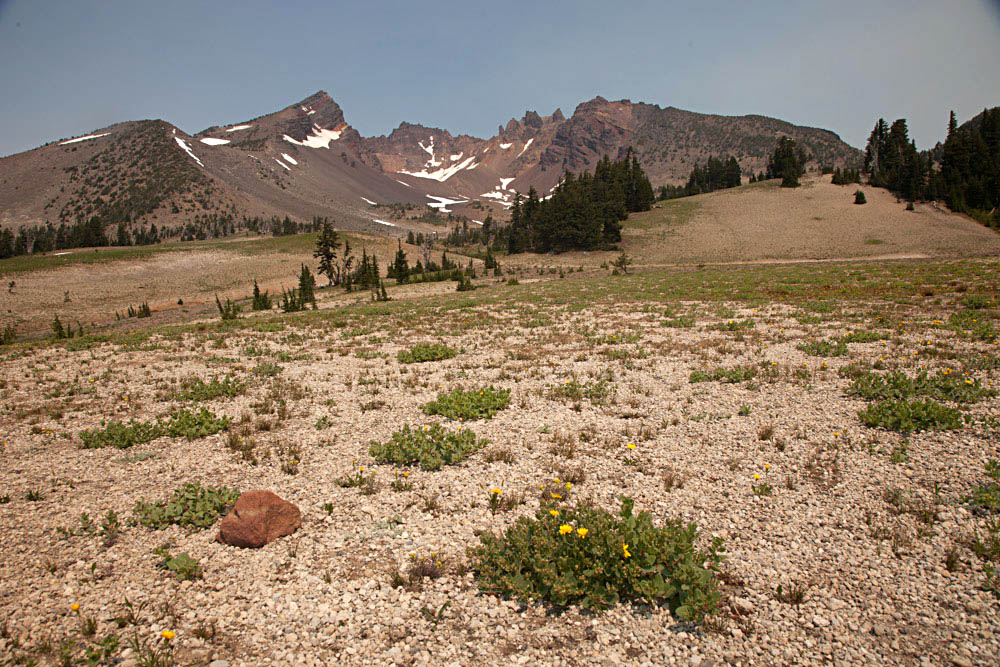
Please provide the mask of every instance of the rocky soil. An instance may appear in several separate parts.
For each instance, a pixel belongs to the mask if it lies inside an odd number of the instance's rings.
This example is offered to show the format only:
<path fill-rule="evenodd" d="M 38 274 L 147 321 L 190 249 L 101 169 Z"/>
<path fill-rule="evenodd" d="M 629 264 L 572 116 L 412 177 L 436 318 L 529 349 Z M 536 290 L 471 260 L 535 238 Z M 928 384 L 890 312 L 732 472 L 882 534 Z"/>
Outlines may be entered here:
<path fill-rule="evenodd" d="M 983 585 L 983 563 L 969 548 L 974 534 L 985 535 L 990 517 L 962 500 L 986 480 L 983 463 L 998 456 L 997 397 L 961 407 L 970 421 L 961 430 L 900 433 L 864 427 L 857 416 L 866 401 L 844 394 L 850 381 L 837 372 L 849 364 L 963 374 L 987 388 L 1000 383 L 995 341 L 976 340 L 946 324 L 965 296 L 957 291 L 898 302 L 868 300 L 758 303 L 635 300 L 623 291 L 614 300 L 547 305 L 419 300 L 385 314 L 370 309 L 259 320 L 234 329 L 210 326 L 178 333 L 154 332 L 92 346 L 49 345 L 10 351 L 0 363 L 0 497 L 0 656 L 55 664 L 67 639 L 79 658 L 84 646 L 112 634 L 122 639 L 114 656 L 133 666 L 143 656 L 126 643 L 133 636 L 160 647 L 165 629 L 177 635 L 167 642 L 179 664 L 249 665 L 418 664 L 988 664 L 1000 656 L 1000 603 Z M 555 479 L 574 481 L 574 494 L 614 510 L 622 493 L 659 520 L 678 517 L 696 522 L 704 540 L 722 536 L 729 551 L 720 576 L 724 604 L 701 626 L 681 623 L 664 608 L 637 603 L 594 614 L 480 594 L 468 553 L 481 531 L 497 531 L 539 508 L 538 487 Z M 160 500 L 187 482 L 268 490 L 296 504 L 304 515 L 298 532 L 253 551 L 216 543 L 217 529 L 148 528 L 134 523 L 133 507 L 139 499 Z M 487 385 L 512 388 L 512 404 L 493 418 L 463 424 L 492 443 L 459 465 L 432 472 L 374 464 L 367 447 L 401 427 L 442 421 L 419 410 L 440 391 Z M 127 449 L 82 449 L 79 433 L 111 420 L 153 420 L 187 404 L 174 395 L 185 378 L 230 375 L 246 383 L 244 394 L 201 404 L 234 420 L 228 431 L 193 440 L 165 436 Z M 880 332 L 886 340 L 850 344 L 846 356 L 812 357 L 797 346 L 859 330 Z M 202 578 L 185 582 L 160 567 L 154 549 L 169 542 L 172 553 L 186 552 L 204 568 Z M 445 342 L 460 354 L 440 362 L 400 364 L 396 352 L 418 342 Z M 750 382 L 690 382 L 692 371 L 753 365 L 759 376 Z M 442 575 L 394 587 L 393 575 L 422 558 L 441 563 Z M 81 528 L 81 512 L 99 524 L 111 509 L 122 523 L 115 540 Z M 607 391 L 603 397 L 564 400 L 557 393 L 569 379 Z M 486 501 L 495 486 L 524 502 L 493 516 Z M 369 487 L 343 488 L 336 481 L 364 469 L 376 479 Z M 126 599 L 139 611 L 122 629 L 111 620 L 126 613 Z M 752 492 L 762 480 L 773 486 L 770 496 Z M 92 638 L 80 629 L 87 618 L 97 621 Z M 666 326 L 687 316 L 693 327 Z"/>

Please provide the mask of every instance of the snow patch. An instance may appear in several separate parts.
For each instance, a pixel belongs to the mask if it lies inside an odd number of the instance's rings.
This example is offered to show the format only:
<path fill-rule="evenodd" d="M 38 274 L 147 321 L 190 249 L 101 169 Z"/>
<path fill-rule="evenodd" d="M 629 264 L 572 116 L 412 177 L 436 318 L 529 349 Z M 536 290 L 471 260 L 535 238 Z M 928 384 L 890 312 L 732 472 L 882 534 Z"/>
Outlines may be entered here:
<path fill-rule="evenodd" d="M 396 182 L 397 182 L 407 187 L 412 187 L 411 185 L 400 180 L 396 179 L 395 178 Z"/>
<path fill-rule="evenodd" d="M 474 223 L 481 225 L 483 225 L 483 222 L 478 220 L 470 220 Z"/>
<path fill-rule="evenodd" d="M 285 140 L 296 145 L 314 148 L 330 148 L 330 142 L 338 140 L 342 134 L 342 130 L 331 130 L 322 128 L 315 124 L 313 126 L 313 134 L 309 135 L 301 142 L 287 135 L 282 135 Z"/>
<path fill-rule="evenodd" d="M 476 165 L 469 166 L 475 160 L 475 156 L 470 156 L 463 161 L 450 167 L 438 169 L 430 173 L 425 169 L 418 172 L 413 172 L 402 170 L 396 172 L 420 178 L 425 178 L 443 182 L 460 171 L 466 169 L 474 169 Z"/>
<path fill-rule="evenodd" d="M 228 132 L 232 132 L 251 128 L 253 126 L 250 124 L 246 124 L 244 125 L 239 125 L 228 128 L 224 131 Z"/>
<path fill-rule="evenodd" d="M 298 162 L 286 153 L 282 153 L 282 157 L 289 163 L 293 165 L 298 165 Z"/>
<path fill-rule="evenodd" d="M 449 156 L 451 161 L 456 161 L 462 158 L 464 154 L 464 152 L 460 152 L 459 154 L 455 155 L 451 155 Z"/>
<path fill-rule="evenodd" d="M 200 139 L 201 143 L 212 146 L 228 144 L 230 140 L 214 138 L 209 137 L 205 137 Z"/>
<path fill-rule="evenodd" d="M 74 253 L 71 251 L 65 251 L 61 252 L 54 253 L 50 256 L 60 256 L 72 254 Z"/>
<path fill-rule="evenodd" d="M 418 146 L 430 155 L 430 159 L 425 163 L 425 167 L 431 166 L 436 167 L 441 166 L 442 162 L 436 159 L 434 149 L 434 136 L 429 136 L 429 145 L 425 147 L 422 141 L 418 141 Z"/>
<path fill-rule="evenodd" d="M 179 146 L 193 159 L 201 166 L 204 167 L 204 165 L 198 157 L 193 153 L 191 149 L 184 140 L 174 135 L 174 139 Z"/>
<path fill-rule="evenodd" d="M 517 156 L 518 157 L 519 157 L 529 148 L 533 141 L 533 138 L 530 138 Z"/>
<path fill-rule="evenodd" d="M 362 196 L 361 199 L 373 206 L 378 206 L 378 203 L 368 199 Z"/>
<path fill-rule="evenodd" d="M 492 192 L 482 193 L 481 197 L 490 198 L 501 199 L 499 200 L 505 199 L 507 195 L 498 191 L 490 191 Z"/>
<path fill-rule="evenodd" d="M 285 168 L 286 170 L 291 171 L 291 168 L 287 165 L 279 160 L 280 159 L 275 158 L 275 162 L 276 162 L 281 166 Z"/>
<path fill-rule="evenodd" d="M 396 227 L 395 223 L 390 222 L 381 220 L 379 219 L 373 219 L 373 222 L 392 227 Z"/>
<path fill-rule="evenodd" d="M 101 134 L 96 134 L 88 135 L 65 141 L 59 143 L 59 145 L 64 145 L 71 144 L 87 140 L 108 136 L 111 133 L 103 133 Z"/>
<path fill-rule="evenodd" d="M 431 195 L 426 195 L 429 199 L 433 199 L 436 202 L 427 204 L 428 207 L 435 208 L 444 213 L 449 213 L 452 211 L 446 207 L 451 205 L 467 203 L 469 200 L 466 199 L 462 200 L 450 199 L 450 198 Z"/>
<path fill-rule="evenodd" d="M 511 143 L 501 143 L 499 145 L 501 149 L 506 150 L 510 148 L 513 144 Z"/>
<path fill-rule="evenodd" d="M 500 189 L 507 190 L 509 184 L 516 178 L 512 177 L 510 178 L 500 178 L 501 184 Z"/>

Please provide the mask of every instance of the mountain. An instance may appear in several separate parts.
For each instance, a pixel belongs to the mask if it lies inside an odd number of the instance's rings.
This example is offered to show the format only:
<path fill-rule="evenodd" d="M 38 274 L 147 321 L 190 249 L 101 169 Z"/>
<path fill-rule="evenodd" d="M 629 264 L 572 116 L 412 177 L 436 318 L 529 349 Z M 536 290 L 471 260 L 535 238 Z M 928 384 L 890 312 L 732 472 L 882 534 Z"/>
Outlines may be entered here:
<path fill-rule="evenodd" d="M 857 164 L 861 154 L 830 131 L 799 126 L 762 116 L 718 116 L 597 97 L 578 106 L 568 118 L 558 109 L 546 117 L 531 111 L 498 127 L 497 135 L 484 139 L 404 122 L 389 135 L 365 138 L 349 125 L 340 106 L 322 90 L 273 114 L 205 129 L 192 136 L 163 120 L 125 122 L 0 159 L 0 224 L 8 228 L 50 222 L 56 225 L 97 216 L 106 224 L 146 225 L 151 223 L 174 230 L 197 217 L 288 216 L 305 222 L 316 215 L 331 217 L 339 227 L 385 232 L 398 223 L 406 208 L 419 215 L 428 205 L 446 213 L 455 210 L 481 220 L 489 212 L 502 217 L 516 194 L 535 187 L 544 197 L 559 181 L 564 171 L 588 171 L 605 154 L 617 159 L 632 145 L 654 185 L 683 182 L 694 165 L 712 156 L 735 155 L 745 170 L 761 171 L 779 136 L 790 136 L 800 142 L 816 164 Z M 377 205 L 395 204 L 394 211 Z"/>

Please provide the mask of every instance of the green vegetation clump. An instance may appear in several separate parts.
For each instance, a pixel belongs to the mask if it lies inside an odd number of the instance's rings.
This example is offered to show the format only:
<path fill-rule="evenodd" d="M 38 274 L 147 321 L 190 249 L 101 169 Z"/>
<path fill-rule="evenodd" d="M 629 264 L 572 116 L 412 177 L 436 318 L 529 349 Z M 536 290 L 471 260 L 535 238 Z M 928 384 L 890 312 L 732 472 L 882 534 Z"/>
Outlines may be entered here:
<path fill-rule="evenodd" d="M 457 352 L 443 344 L 417 344 L 406 350 L 399 351 L 397 358 L 400 363 L 415 363 L 444 360 L 456 356 Z"/>
<path fill-rule="evenodd" d="M 227 428 L 230 422 L 230 418 L 226 416 L 218 416 L 202 406 L 197 412 L 184 408 L 180 409 L 173 413 L 169 419 L 161 425 L 163 433 L 174 437 L 184 437 L 190 440 L 208 436 L 219 432 Z"/>
<path fill-rule="evenodd" d="M 738 365 L 730 368 L 718 367 L 710 372 L 698 370 L 693 371 L 689 377 L 689 382 L 694 383 L 714 381 L 725 383 L 736 383 L 753 380 L 757 374 L 757 368 L 751 365 Z"/>
<path fill-rule="evenodd" d="M 174 491 L 173 495 L 167 500 L 154 503 L 140 500 L 136 504 L 134 512 L 140 524 L 149 528 L 160 529 L 173 525 L 203 529 L 212 526 L 221 515 L 228 511 L 240 495 L 238 491 L 224 487 L 203 487 L 198 483 L 188 483 Z"/>
<path fill-rule="evenodd" d="M 699 621 L 716 608 L 720 598 L 717 586 L 716 572 L 723 557 L 722 540 L 717 538 L 704 550 L 695 547 L 698 532 L 695 524 L 684 525 L 680 520 L 669 521 L 662 527 L 655 526 L 648 512 L 633 513 L 633 500 L 623 496 L 620 513 L 615 514 L 586 503 L 558 510 L 542 507 L 533 518 L 521 517 L 501 537 L 485 531 L 480 537 L 482 544 L 469 551 L 480 589 L 485 593 L 513 596 L 523 601 L 543 600 L 559 606 L 578 605 L 588 609 L 605 609 L 623 602 L 639 601 L 668 604 L 672 612 L 683 621 Z"/>
<path fill-rule="evenodd" d="M 954 430 L 962 428 L 963 420 L 961 412 L 953 408 L 941 404 L 929 399 L 920 400 L 888 400 L 870 405 L 859 413 L 862 422 L 869 427 L 880 427 L 905 433 L 924 430 Z"/>
<path fill-rule="evenodd" d="M 78 433 L 84 448 L 91 449 L 107 447 L 128 448 L 134 445 L 149 442 L 162 434 L 159 424 L 134 421 L 127 423 L 117 421 L 106 423 L 102 421 L 102 428 L 85 430 Z"/>
<path fill-rule="evenodd" d="M 929 374 L 925 371 L 912 378 L 901 371 L 893 371 L 882 375 L 871 372 L 862 373 L 853 379 L 847 390 L 847 395 L 858 396 L 868 401 L 906 400 L 916 397 L 924 397 L 940 401 L 947 401 L 957 403 L 977 403 L 981 398 L 995 396 L 997 391 L 983 387 L 980 381 L 946 372 L 935 374 Z"/>
<path fill-rule="evenodd" d="M 856 190 L 854 203 L 858 205 L 862 205 L 867 203 L 866 201 L 866 197 L 863 191 L 859 189 L 860 190 Z"/>
<path fill-rule="evenodd" d="M 987 476 L 991 481 L 984 485 L 980 485 L 974 489 L 971 495 L 963 499 L 963 501 L 975 507 L 980 507 L 992 512 L 1000 512 L 1000 462 L 993 460 L 989 460 L 985 465 L 985 471 Z"/>
<path fill-rule="evenodd" d="M 153 552 L 162 559 L 158 565 L 161 568 L 173 573 L 180 579 L 184 581 L 196 580 L 201 578 L 203 573 L 203 568 L 199 563 L 186 552 L 173 556 L 166 547 L 160 547 Z"/>
<path fill-rule="evenodd" d="M 199 378 L 190 378 L 183 381 L 181 387 L 175 394 L 176 400 L 187 401 L 203 401 L 210 400 L 220 397 L 234 397 L 242 394 L 247 385 L 231 376 L 220 380 L 217 376 L 207 383 Z"/>
<path fill-rule="evenodd" d="M 446 393 L 440 393 L 436 400 L 424 404 L 421 408 L 424 413 L 430 415 L 440 415 L 450 419 L 463 420 L 491 419 L 498 412 L 508 407 L 510 400 L 510 389 L 497 389 L 490 386 L 477 390 L 464 391 L 459 389 Z"/>
<path fill-rule="evenodd" d="M 812 356 L 820 356 L 824 357 L 837 356 L 844 356 L 848 354 L 849 350 L 845 342 L 840 339 L 827 340 L 820 340 L 803 343 L 798 345 L 797 349 L 806 353 Z"/>
<path fill-rule="evenodd" d="M 615 392 L 615 387 L 609 380 L 605 379 L 582 383 L 575 379 L 571 379 L 562 384 L 549 386 L 548 391 L 549 398 L 561 400 L 568 400 L 576 402 L 586 399 L 595 404 L 604 404 Z"/>
<path fill-rule="evenodd" d="M 420 429 L 412 429 L 407 425 L 401 430 L 394 433 L 389 441 L 382 443 L 372 441 L 369 452 L 379 463 L 390 463 L 398 465 L 418 465 L 425 470 L 438 470 L 444 465 L 458 464 L 470 455 L 487 444 L 486 440 L 478 439 L 471 430 L 459 428 L 455 431 L 448 431 L 437 423 Z"/>

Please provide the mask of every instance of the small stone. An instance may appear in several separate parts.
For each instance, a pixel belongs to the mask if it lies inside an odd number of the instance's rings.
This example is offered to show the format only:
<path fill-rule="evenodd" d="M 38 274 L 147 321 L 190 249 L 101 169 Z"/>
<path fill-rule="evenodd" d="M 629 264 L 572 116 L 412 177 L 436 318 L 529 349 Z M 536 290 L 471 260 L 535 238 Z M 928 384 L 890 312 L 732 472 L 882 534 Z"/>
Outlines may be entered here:
<path fill-rule="evenodd" d="M 733 605 L 736 610 L 742 614 L 748 614 L 752 613 L 754 606 L 748 599 L 736 597 L 733 601 Z"/>
<path fill-rule="evenodd" d="M 239 497 L 232 511 L 221 520 L 219 533 L 216 540 L 227 545 L 247 548 L 259 548 L 281 537 L 293 533 L 301 524 L 301 513 L 298 507 L 269 491 L 257 490 L 245 493 Z"/>
<path fill-rule="evenodd" d="M 824 617 L 819 615 L 814 615 L 812 619 L 813 624 L 819 627 L 825 627 L 829 625 L 830 621 Z"/>
<path fill-rule="evenodd" d="M 209 667 L 229 667 L 229 662 L 226 660 L 213 660 L 209 665 Z"/>
<path fill-rule="evenodd" d="M 957 667 L 973 667 L 973 662 L 968 658 L 964 656 L 957 655 L 952 657 L 952 663 Z"/>

